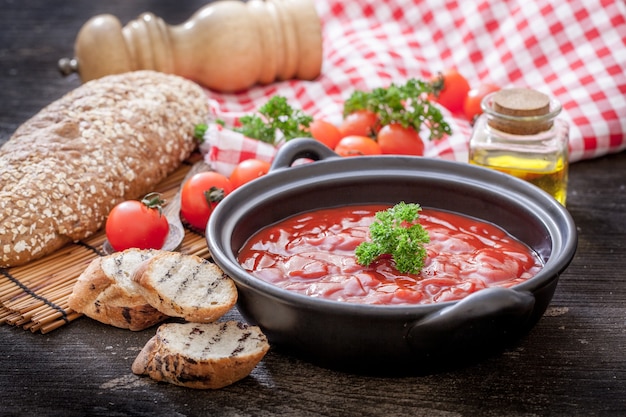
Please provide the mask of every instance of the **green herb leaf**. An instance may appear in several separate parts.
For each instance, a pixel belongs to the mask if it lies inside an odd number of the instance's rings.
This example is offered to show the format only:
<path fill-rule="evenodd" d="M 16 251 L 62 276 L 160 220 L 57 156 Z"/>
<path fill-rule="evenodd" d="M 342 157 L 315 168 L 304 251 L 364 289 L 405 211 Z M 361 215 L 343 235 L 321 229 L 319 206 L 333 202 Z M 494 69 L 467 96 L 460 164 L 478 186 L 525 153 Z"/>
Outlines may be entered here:
<path fill-rule="evenodd" d="M 198 143 L 203 143 L 204 141 L 204 136 L 208 128 L 208 124 L 196 124 L 194 128 L 194 138 L 200 142 Z"/>
<path fill-rule="evenodd" d="M 239 119 L 241 126 L 234 129 L 239 132 L 250 138 L 257 139 L 271 144 L 275 144 L 277 131 L 280 131 L 286 141 L 299 137 L 311 137 L 308 128 L 314 117 L 305 114 L 300 110 L 292 108 L 287 102 L 286 98 L 281 96 L 274 96 L 265 104 L 259 108 L 258 115 L 248 115 L 244 116 Z"/>
<path fill-rule="evenodd" d="M 424 245 L 430 241 L 428 233 L 418 221 L 421 208 L 419 204 L 401 202 L 384 211 L 376 212 L 375 221 L 371 224 L 369 229 L 371 241 L 363 242 L 356 248 L 355 253 L 358 264 L 369 266 L 382 255 L 391 255 L 395 262 L 396 268 L 399 272 L 417 274 L 423 268 L 427 253 Z"/>
<path fill-rule="evenodd" d="M 391 84 L 388 88 L 377 88 L 368 93 L 361 91 L 355 91 L 344 104 L 344 117 L 358 110 L 368 110 L 374 112 L 379 117 L 380 125 L 384 126 L 393 123 L 398 123 L 405 127 L 411 127 L 419 133 L 423 125 L 429 129 L 429 139 L 439 139 L 452 133 L 451 128 L 444 119 L 443 115 L 439 109 L 429 101 L 428 97 L 435 93 L 436 86 L 432 83 L 410 78 L 404 85 Z"/>
<path fill-rule="evenodd" d="M 205 139 L 204 137 L 208 128 L 208 124 L 202 123 L 194 126 L 194 137 L 200 144 L 204 143 Z M 223 126 L 225 126 L 225 122 L 223 120 L 219 119 L 215 119 L 213 123 Z"/>

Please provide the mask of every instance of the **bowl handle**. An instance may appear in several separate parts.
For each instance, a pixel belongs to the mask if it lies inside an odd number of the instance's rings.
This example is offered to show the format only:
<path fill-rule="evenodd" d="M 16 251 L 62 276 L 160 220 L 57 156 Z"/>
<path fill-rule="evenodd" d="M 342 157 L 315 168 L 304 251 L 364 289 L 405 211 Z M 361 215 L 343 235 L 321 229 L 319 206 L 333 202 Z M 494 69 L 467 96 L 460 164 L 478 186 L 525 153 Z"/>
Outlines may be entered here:
<path fill-rule="evenodd" d="M 308 138 L 296 138 L 288 141 L 280 147 L 271 165 L 271 171 L 289 167 L 298 159 L 305 158 L 311 159 L 317 161 L 331 158 L 340 157 L 335 152 L 322 143 L 316 140 Z"/>
<path fill-rule="evenodd" d="M 533 311 L 535 303 L 535 297 L 529 292 L 524 292 L 511 289 L 494 287 L 481 290 L 463 299 L 450 307 L 446 307 L 427 316 L 410 327 L 407 336 L 407 341 L 412 351 L 417 352 L 434 349 L 432 346 L 449 347 L 460 344 L 467 345 L 468 350 L 473 343 L 479 345 L 491 341 L 498 342 L 507 337 L 526 329 Z"/>

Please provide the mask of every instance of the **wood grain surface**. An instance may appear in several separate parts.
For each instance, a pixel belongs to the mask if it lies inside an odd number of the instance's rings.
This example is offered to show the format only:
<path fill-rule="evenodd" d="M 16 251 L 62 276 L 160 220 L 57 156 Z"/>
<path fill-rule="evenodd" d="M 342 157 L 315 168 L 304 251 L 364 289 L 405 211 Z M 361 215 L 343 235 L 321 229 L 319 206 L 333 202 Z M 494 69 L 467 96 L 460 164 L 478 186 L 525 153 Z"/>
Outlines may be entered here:
<path fill-rule="evenodd" d="M 274 347 L 249 377 L 220 391 L 197 391 L 161 384 L 133 375 L 129 366 L 155 329 L 136 332 L 112 328 L 83 317 L 60 329 L 45 335 L 6 325 L 0 326 L 0 415 L 127 416 L 205 416 L 261 416 L 280 415 L 311 416 L 625 416 L 626 409 L 626 152 L 614 155 L 576 163 L 571 167 L 568 206 L 579 231 L 579 247 L 576 257 L 561 279 L 550 307 L 535 328 L 515 346 L 498 355 L 462 369 L 423 376 L 399 378 L 366 377 L 327 370 L 304 362 Z M 21 123 L 52 101 L 80 84 L 76 75 L 64 78 L 57 72 L 57 59 L 71 56 L 74 38 L 81 25 L 94 14 L 109 12 L 126 22 L 149 10 L 175 24 L 184 21 L 205 1 L 114 1 L 0 0 L 0 143 L 4 143 Z M 235 309 L 224 318 L 241 319 Z"/>

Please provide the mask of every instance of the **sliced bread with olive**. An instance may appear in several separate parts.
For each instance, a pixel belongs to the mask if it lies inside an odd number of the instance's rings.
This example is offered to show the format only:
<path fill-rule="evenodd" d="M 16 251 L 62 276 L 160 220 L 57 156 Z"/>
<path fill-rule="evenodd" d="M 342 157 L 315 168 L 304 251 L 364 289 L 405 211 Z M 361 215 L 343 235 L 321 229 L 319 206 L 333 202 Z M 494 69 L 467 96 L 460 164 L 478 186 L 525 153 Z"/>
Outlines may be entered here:
<path fill-rule="evenodd" d="M 79 277 L 68 300 L 69 307 L 75 311 L 106 324 L 135 331 L 143 330 L 161 322 L 166 319 L 167 315 L 161 312 L 148 303 L 132 278 L 134 271 L 147 260 L 156 255 L 159 251 L 149 250 L 129 249 L 125 251 L 94 259 Z"/>
<path fill-rule="evenodd" d="M 133 281 L 138 284 L 139 290 L 149 304 L 168 316 L 181 318 L 187 321 L 201 323 L 213 322 L 222 316 L 234 306 L 237 300 L 237 290 L 233 281 L 215 264 L 195 255 L 187 255 L 176 252 L 161 252 L 143 263 L 133 274 Z"/>
<path fill-rule="evenodd" d="M 160 326 L 155 335 L 146 344 L 132 364 L 132 372 L 138 375 L 146 375 L 154 380 L 197 389 L 216 389 L 224 387 L 242 379 L 250 374 L 269 349 L 267 338 L 258 327 L 234 321 L 207 323 L 167 323 Z"/>

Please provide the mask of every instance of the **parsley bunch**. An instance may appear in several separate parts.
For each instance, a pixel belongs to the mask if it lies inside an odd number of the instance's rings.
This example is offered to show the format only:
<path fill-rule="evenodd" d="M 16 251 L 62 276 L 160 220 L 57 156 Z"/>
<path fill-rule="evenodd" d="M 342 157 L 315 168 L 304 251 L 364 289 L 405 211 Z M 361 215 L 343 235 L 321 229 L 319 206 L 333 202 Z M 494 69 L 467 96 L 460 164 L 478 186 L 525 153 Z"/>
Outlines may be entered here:
<path fill-rule="evenodd" d="M 239 119 L 241 126 L 233 129 L 250 138 L 257 139 L 275 145 L 277 129 L 281 132 L 285 141 L 299 137 L 312 137 L 307 129 L 313 120 L 313 117 L 305 114 L 300 110 L 292 108 L 287 102 L 287 98 L 280 96 L 273 96 L 267 103 L 260 107 L 258 111 L 259 115 L 247 115 L 243 116 Z"/>
<path fill-rule="evenodd" d="M 363 242 L 356 248 L 355 253 L 357 261 L 360 265 L 368 266 L 382 255 L 391 255 L 395 262 L 396 268 L 399 272 L 417 274 L 423 268 L 427 253 L 424 245 L 430 241 L 428 233 L 418 221 L 421 208 L 419 204 L 401 202 L 386 210 L 375 213 L 375 221 L 371 224 L 369 229 L 371 241 Z"/>
<path fill-rule="evenodd" d="M 418 134 L 423 124 L 430 130 L 429 139 L 439 139 L 452 133 L 450 127 L 444 119 L 443 115 L 439 109 L 431 103 L 428 97 L 436 92 L 432 83 L 410 78 L 404 85 L 391 84 L 388 88 L 379 87 L 370 92 L 354 91 L 344 104 L 344 117 L 358 110 L 369 110 L 378 116 L 380 125 L 384 126 L 396 122 L 404 127 L 412 127 Z"/>
<path fill-rule="evenodd" d="M 300 110 L 292 108 L 287 102 L 286 98 L 281 96 L 273 96 L 269 101 L 259 108 L 258 115 L 248 115 L 242 116 L 239 120 L 240 126 L 231 130 L 241 133 L 249 138 L 256 139 L 274 145 L 276 144 L 276 138 L 277 131 L 280 131 L 286 141 L 299 137 L 312 137 L 308 129 L 314 117 L 305 114 Z M 201 144 L 204 140 L 204 135 L 208 128 L 207 124 L 197 124 L 194 128 L 194 136 Z M 218 119 L 215 123 L 225 125 L 224 121 Z"/>

